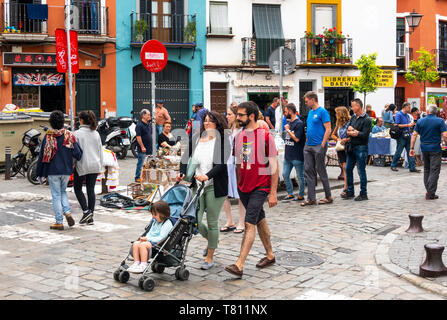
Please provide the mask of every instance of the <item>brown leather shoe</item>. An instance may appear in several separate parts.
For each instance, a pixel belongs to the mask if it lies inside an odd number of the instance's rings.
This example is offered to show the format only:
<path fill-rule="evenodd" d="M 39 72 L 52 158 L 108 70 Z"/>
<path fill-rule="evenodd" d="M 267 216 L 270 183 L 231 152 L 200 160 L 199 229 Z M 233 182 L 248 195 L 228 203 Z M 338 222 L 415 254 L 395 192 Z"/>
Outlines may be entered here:
<path fill-rule="evenodd" d="M 63 224 L 62 224 L 55 223 L 51 225 L 50 228 L 52 230 L 64 230 L 64 228 Z"/>
<path fill-rule="evenodd" d="M 270 260 L 266 257 L 265 257 L 261 259 L 256 266 L 258 268 L 262 268 L 266 267 L 275 263 L 276 261 L 275 257 L 271 260 Z"/>
<path fill-rule="evenodd" d="M 243 271 L 238 268 L 235 264 L 233 264 L 225 267 L 225 271 L 226 271 L 230 273 L 239 277 L 242 277 L 243 273 Z"/>
<path fill-rule="evenodd" d="M 391 170 L 396 172 L 399 170 L 397 168 L 393 167 L 391 167 Z"/>
<path fill-rule="evenodd" d="M 66 213 L 68 214 L 65 214 L 65 217 L 70 228 L 71 227 L 75 224 L 75 222 L 73 218 L 70 213 Z"/>

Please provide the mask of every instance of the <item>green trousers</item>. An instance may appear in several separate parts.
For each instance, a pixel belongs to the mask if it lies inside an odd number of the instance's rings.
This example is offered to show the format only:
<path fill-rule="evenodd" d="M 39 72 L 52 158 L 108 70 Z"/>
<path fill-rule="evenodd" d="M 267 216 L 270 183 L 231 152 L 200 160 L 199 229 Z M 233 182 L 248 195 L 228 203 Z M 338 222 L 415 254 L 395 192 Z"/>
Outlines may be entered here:
<path fill-rule="evenodd" d="M 218 245 L 219 231 L 218 223 L 219 221 L 219 216 L 224 202 L 227 197 L 222 197 L 216 198 L 214 194 L 214 186 L 210 185 L 204 189 L 200 198 L 200 209 L 198 213 L 198 218 L 199 232 L 202 236 L 208 240 L 208 249 L 216 249 Z M 207 225 L 202 223 L 203 215 L 206 210 Z"/>

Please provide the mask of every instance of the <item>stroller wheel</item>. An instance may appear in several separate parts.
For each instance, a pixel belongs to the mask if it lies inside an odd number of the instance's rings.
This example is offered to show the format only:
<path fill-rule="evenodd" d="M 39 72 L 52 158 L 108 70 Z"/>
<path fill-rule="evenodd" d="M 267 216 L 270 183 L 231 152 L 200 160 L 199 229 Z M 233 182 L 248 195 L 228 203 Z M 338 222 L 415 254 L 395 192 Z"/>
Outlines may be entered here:
<path fill-rule="evenodd" d="M 122 283 L 128 283 L 126 282 L 130 279 L 130 275 L 128 271 L 122 271 L 121 273 L 120 271 L 119 277 L 119 281 Z"/>
<path fill-rule="evenodd" d="M 119 279 L 120 271 L 121 273 L 120 269 L 118 269 L 113 273 L 113 277 L 115 281 L 120 281 Z"/>
<path fill-rule="evenodd" d="M 153 290 L 155 286 L 155 284 L 154 280 L 150 278 L 146 278 L 143 282 L 143 288 L 144 290 L 149 292 Z"/>
<path fill-rule="evenodd" d="M 139 286 L 141 290 L 144 290 L 144 286 L 143 285 L 144 281 L 146 278 L 147 277 L 143 276 L 139 279 L 138 283 L 138 287 Z"/>
<path fill-rule="evenodd" d="M 154 273 L 158 273 L 160 274 L 164 272 L 165 268 L 166 267 L 158 263 L 153 263 L 155 264 L 152 264 L 151 268 Z"/>
<path fill-rule="evenodd" d="M 184 281 L 188 280 L 189 276 L 189 271 L 187 269 L 183 269 L 180 267 L 181 268 L 177 268 L 175 273 L 176 279 L 183 281 Z"/>

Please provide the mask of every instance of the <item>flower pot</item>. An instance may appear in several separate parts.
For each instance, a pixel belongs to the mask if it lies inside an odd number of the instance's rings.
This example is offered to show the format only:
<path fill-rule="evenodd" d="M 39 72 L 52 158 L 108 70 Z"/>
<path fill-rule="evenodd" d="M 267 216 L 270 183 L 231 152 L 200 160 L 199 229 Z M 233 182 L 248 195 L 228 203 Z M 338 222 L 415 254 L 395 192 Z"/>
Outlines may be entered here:
<path fill-rule="evenodd" d="M 337 58 L 336 61 L 336 63 L 344 63 L 344 59 Z"/>
<path fill-rule="evenodd" d="M 336 60 L 335 57 L 332 57 L 328 60 L 332 63 L 335 63 Z"/>

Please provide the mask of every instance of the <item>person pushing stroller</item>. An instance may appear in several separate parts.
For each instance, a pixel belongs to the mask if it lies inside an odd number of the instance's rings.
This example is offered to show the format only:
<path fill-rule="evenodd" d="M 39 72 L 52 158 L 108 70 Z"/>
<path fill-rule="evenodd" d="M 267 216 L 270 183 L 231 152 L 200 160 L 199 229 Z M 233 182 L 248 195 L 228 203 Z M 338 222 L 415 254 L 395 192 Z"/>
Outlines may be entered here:
<path fill-rule="evenodd" d="M 129 267 L 128 271 L 132 273 L 143 273 L 148 265 L 148 260 L 152 255 L 152 247 L 167 236 L 173 227 L 173 225 L 169 218 L 170 218 L 170 209 L 169 204 L 165 201 L 159 201 L 152 204 L 151 209 L 151 213 L 154 221 L 148 234 L 144 237 L 140 237 L 139 241 L 134 242 L 132 247 L 133 253 L 134 263 Z"/>

